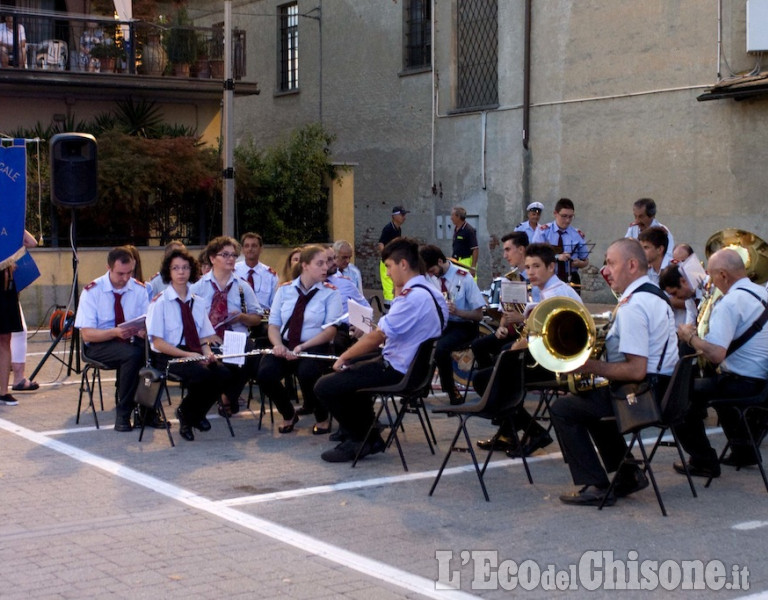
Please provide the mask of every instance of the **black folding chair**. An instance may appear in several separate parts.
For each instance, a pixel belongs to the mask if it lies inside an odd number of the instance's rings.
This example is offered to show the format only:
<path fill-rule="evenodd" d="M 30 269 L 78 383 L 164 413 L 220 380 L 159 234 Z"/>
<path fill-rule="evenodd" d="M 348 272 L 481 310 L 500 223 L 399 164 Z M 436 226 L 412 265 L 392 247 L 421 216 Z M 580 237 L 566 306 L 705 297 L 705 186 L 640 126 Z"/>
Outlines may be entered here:
<path fill-rule="evenodd" d="M 79 420 L 81 412 L 83 396 L 85 392 L 88 396 L 88 406 L 92 411 L 96 428 L 100 428 L 94 402 L 94 395 L 97 388 L 98 390 L 101 410 L 104 410 L 103 396 L 101 378 L 101 370 L 112 370 L 116 371 L 116 378 L 119 378 L 119 368 L 115 369 L 88 356 L 87 351 L 87 345 L 83 342 L 81 336 L 81 345 L 80 352 L 84 365 L 81 374 L 81 378 L 76 418 L 76 424 L 79 424 Z M 116 399 L 117 397 L 117 382 L 116 384 Z"/>
<path fill-rule="evenodd" d="M 710 405 L 720 410 L 731 410 L 736 412 L 748 435 L 748 441 L 757 459 L 757 466 L 761 474 L 767 492 L 768 490 L 768 480 L 759 447 L 768 432 L 768 423 L 764 424 L 756 440 L 748 423 L 747 417 L 753 412 L 768 414 L 768 384 L 766 384 L 761 392 L 753 397 L 716 399 L 710 401 Z M 732 443 L 728 440 L 719 457 L 721 463 Z M 710 476 L 704 487 L 709 487 L 714 477 Z M 740 470 L 741 466 L 735 469 Z"/>
<path fill-rule="evenodd" d="M 689 355 L 680 359 L 676 365 L 665 393 L 660 405 L 661 417 L 659 421 L 639 428 L 629 429 L 621 429 L 621 423 L 616 422 L 623 434 L 633 434 L 626 453 L 619 468 L 612 479 L 608 492 L 604 495 L 603 500 L 598 508 L 602 509 L 606 500 L 612 493 L 622 466 L 626 464 L 642 466 L 643 471 L 647 473 L 652 485 L 663 516 L 668 516 L 651 466 L 651 462 L 657 449 L 662 443 L 662 437 L 668 429 L 671 433 L 680 458 L 685 468 L 687 478 L 693 496 L 698 497 L 676 432 L 676 426 L 682 422 L 690 404 L 690 398 L 693 386 L 694 366 L 696 359 L 696 355 Z M 642 432 L 651 427 L 656 427 L 660 429 L 659 435 L 649 455 L 641 437 Z M 635 444 L 639 447 L 642 458 L 636 459 L 630 455 Z"/>
<path fill-rule="evenodd" d="M 469 452 L 473 462 L 485 499 L 490 501 L 484 481 L 484 474 L 494 451 L 494 446 L 501 432 L 497 431 L 492 440 L 490 449 L 481 470 L 467 428 L 467 422 L 473 416 L 488 420 L 505 419 L 509 421 L 516 443 L 520 443 L 513 417 L 514 412 L 523 403 L 525 396 L 524 378 L 525 370 L 525 350 L 506 350 L 499 355 L 486 390 L 482 397 L 478 401 L 461 405 L 436 408 L 431 412 L 447 414 L 459 418 L 459 425 L 446 455 L 429 492 L 432 495 L 453 452 Z M 523 453 L 522 459 L 529 483 L 533 483 L 527 459 Z M 467 447 L 457 447 L 456 444 L 462 432 L 466 441 Z"/>
<path fill-rule="evenodd" d="M 398 435 L 398 429 L 402 427 L 404 416 L 409 413 L 417 415 L 432 455 L 435 453 L 433 444 L 437 445 L 436 440 L 423 399 L 428 395 L 435 366 L 434 362 L 435 344 L 438 338 L 432 338 L 421 343 L 407 372 L 399 383 L 386 387 L 360 389 L 361 393 L 368 393 L 381 398 L 381 404 L 361 446 L 361 450 L 376 427 L 377 428 L 382 412 L 386 412 L 389 428 L 389 434 L 386 440 L 385 449 L 389 448 L 394 441 L 399 453 L 404 470 L 409 471 Z M 359 459 L 359 450 L 351 467 L 355 467 Z M 393 405 L 391 412 L 388 404 L 389 400 Z M 397 405 L 396 398 L 400 398 L 400 406 Z"/>
<path fill-rule="evenodd" d="M 164 409 L 163 402 L 163 395 L 168 393 L 167 388 L 167 380 L 164 372 L 149 366 L 146 366 L 139 371 L 139 382 L 136 393 L 135 400 L 138 406 L 146 408 L 145 409 L 141 418 L 141 427 L 139 437 L 139 442 L 142 441 L 147 419 L 155 417 L 155 414 L 159 412 L 166 426 L 165 428 L 168 435 L 171 446 L 175 448 L 175 444 L 171 432 L 170 424 L 167 420 Z"/>

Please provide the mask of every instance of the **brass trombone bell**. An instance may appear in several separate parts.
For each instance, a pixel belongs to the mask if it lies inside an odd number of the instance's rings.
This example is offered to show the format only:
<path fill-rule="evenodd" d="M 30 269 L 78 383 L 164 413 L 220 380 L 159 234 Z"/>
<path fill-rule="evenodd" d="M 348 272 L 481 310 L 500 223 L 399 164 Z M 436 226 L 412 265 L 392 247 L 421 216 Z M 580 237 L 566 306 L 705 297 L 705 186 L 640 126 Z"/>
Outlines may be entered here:
<path fill-rule="evenodd" d="M 746 268 L 748 278 L 759 285 L 768 281 L 768 244 L 758 236 L 750 232 L 733 228 L 728 228 L 717 232 L 708 239 L 705 246 L 705 254 L 708 260 L 717 250 L 726 249 L 733 249 L 741 256 Z"/>

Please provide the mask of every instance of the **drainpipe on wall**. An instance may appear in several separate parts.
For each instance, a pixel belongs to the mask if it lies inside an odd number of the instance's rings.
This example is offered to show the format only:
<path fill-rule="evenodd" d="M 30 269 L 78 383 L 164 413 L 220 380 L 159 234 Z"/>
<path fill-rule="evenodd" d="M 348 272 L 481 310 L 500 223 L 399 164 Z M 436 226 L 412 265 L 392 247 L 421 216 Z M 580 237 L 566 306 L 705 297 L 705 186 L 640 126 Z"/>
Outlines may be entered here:
<path fill-rule="evenodd" d="M 523 126 L 522 137 L 523 153 L 522 176 L 521 180 L 522 189 L 523 207 L 525 207 L 531 202 L 531 191 L 530 186 L 531 156 L 529 148 L 530 128 L 530 84 L 531 62 L 531 22 L 532 0 L 526 0 L 525 4 L 524 27 L 524 49 L 523 82 Z"/>

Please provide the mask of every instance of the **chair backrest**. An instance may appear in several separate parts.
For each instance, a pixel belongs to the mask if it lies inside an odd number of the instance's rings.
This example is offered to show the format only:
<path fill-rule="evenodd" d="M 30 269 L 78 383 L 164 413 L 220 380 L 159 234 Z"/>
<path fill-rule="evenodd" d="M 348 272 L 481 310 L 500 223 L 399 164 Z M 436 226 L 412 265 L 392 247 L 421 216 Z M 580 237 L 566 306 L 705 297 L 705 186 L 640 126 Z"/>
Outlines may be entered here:
<path fill-rule="evenodd" d="M 434 358 L 436 342 L 438 338 L 431 338 L 421 343 L 412 362 L 401 383 L 403 392 L 416 394 L 428 389 L 430 385 L 434 371 Z"/>
<path fill-rule="evenodd" d="M 525 350 L 508 350 L 501 353 L 498 357 L 489 382 L 481 400 L 476 407 L 478 412 L 501 414 L 506 413 L 521 403 L 525 396 Z"/>
<path fill-rule="evenodd" d="M 683 357 L 677 362 L 666 391 L 660 405 L 662 423 L 673 425 L 683 421 L 689 406 L 693 385 L 694 371 L 697 355 L 692 354 Z"/>

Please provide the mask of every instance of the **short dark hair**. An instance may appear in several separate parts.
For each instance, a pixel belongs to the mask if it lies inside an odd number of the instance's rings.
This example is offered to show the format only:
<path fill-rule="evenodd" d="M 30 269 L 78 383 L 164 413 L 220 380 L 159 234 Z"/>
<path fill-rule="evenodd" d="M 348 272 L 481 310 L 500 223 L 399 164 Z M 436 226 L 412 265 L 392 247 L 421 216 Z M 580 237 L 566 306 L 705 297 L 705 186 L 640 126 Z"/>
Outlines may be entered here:
<path fill-rule="evenodd" d="M 421 258 L 424 262 L 426 270 L 438 265 L 440 259 L 444 262 L 447 260 L 442 250 L 438 247 L 434 245 L 425 245 L 420 247 L 419 252 Z"/>
<path fill-rule="evenodd" d="M 260 246 L 263 246 L 263 240 L 261 235 L 257 233 L 253 232 L 246 232 L 241 236 L 240 241 L 241 244 L 244 244 L 246 239 L 254 239 L 258 240 Z"/>
<path fill-rule="evenodd" d="M 643 208 L 645 213 L 648 217 L 655 217 L 657 210 L 656 204 L 654 200 L 650 198 L 641 198 L 634 202 L 633 206 L 638 209 Z"/>
<path fill-rule="evenodd" d="M 564 208 L 576 211 L 575 210 L 574 203 L 568 198 L 560 198 L 555 205 L 554 212 L 559 213 L 560 210 Z"/>
<path fill-rule="evenodd" d="M 239 254 L 241 249 L 239 243 L 233 238 L 229 236 L 218 236 L 210 241 L 206 247 L 205 251 L 210 263 L 212 264 L 212 258 L 220 252 L 225 247 L 230 245 L 234 247 L 236 253 Z"/>
<path fill-rule="evenodd" d="M 505 235 L 501 238 L 502 244 L 507 241 L 511 240 L 514 245 L 519 247 L 523 247 L 525 248 L 529 245 L 530 241 L 526 232 L 522 231 L 514 231 Z"/>
<path fill-rule="evenodd" d="M 116 262 L 124 263 L 128 263 L 135 260 L 132 251 L 126 246 L 119 246 L 114 248 L 108 253 L 107 262 L 111 270 Z"/>
<path fill-rule="evenodd" d="M 669 237 L 667 232 L 664 228 L 655 226 L 647 228 L 639 233 L 638 237 L 638 241 L 651 243 L 655 248 L 663 247 L 665 254 L 667 249 Z"/>
<path fill-rule="evenodd" d="M 537 257 L 541 259 L 545 266 L 555 263 L 555 252 L 553 248 L 550 244 L 542 243 L 534 243 L 527 246 L 525 254 L 526 256 Z"/>
<path fill-rule="evenodd" d="M 382 263 L 389 259 L 398 264 L 402 260 L 406 260 L 411 270 L 423 273 L 424 271 L 423 265 L 420 259 L 419 250 L 419 244 L 415 239 L 408 237 L 398 237 L 389 242 L 384 248 L 381 255 Z"/>
<path fill-rule="evenodd" d="M 160 270 L 160 274 L 163 282 L 167 284 L 171 282 L 170 268 L 172 261 L 176 258 L 181 258 L 187 261 L 190 267 L 190 276 L 189 281 L 192 283 L 196 282 L 200 277 L 201 272 L 199 262 L 184 248 L 177 248 L 170 251 L 163 259 Z"/>
<path fill-rule="evenodd" d="M 668 288 L 677 288 L 681 287 L 682 277 L 683 277 L 678 265 L 674 264 L 663 268 L 659 275 L 659 286 L 662 290 L 666 290 Z"/>

